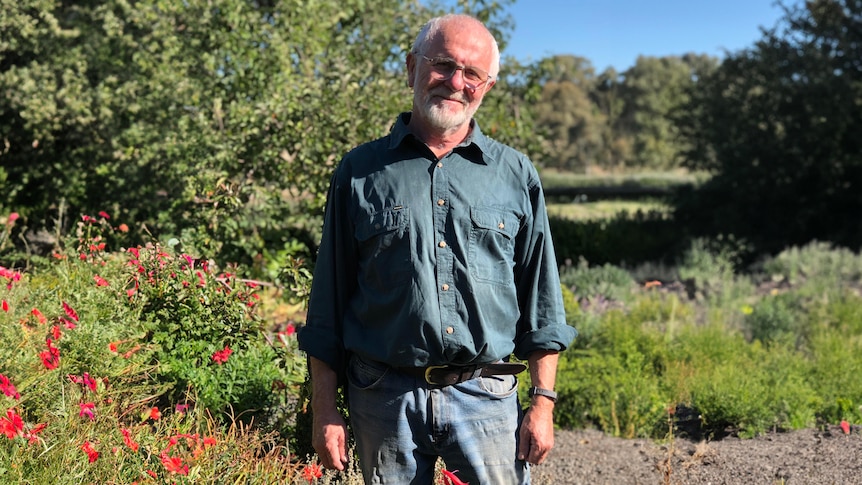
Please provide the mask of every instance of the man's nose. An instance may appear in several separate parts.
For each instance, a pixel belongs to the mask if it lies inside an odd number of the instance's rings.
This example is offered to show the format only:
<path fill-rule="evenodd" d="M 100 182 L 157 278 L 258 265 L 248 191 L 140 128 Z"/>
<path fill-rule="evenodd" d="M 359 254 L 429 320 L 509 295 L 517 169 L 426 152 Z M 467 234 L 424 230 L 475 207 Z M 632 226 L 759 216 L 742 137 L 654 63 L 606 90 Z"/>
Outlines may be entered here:
<path fill-rule="evenodd" d="M 464 90 L 467 86 L 466 80 L 464 76 L 464 69 L 460 67 L 455 69 L 453 73 L 447 81 L 453 89 L 459 91 Z"/>

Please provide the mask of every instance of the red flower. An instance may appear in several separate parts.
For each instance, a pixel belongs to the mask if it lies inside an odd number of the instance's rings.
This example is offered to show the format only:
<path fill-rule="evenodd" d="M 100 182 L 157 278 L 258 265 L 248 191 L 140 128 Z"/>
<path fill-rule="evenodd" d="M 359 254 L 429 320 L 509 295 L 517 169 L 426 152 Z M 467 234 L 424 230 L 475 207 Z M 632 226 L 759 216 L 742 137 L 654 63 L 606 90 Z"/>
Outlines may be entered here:
<path fill-rule="evenodd" d="M 181 457 L 171 457 L 164 453 L 160 455 L 161 461 L 166 470 L 171 473 L 183 475 L 188 475 L 189 470 L 187 465 L 183 465 Z"/>
<path fill-rule="evenodd" d="M 53 325 L 51 329 L 51 333 L 52 337 L 56 340 L 58 340 L 61 338 L 62 334 L 59 326 L 55 325 Z"/>
<path fill-rule="evenodd" d="M 850 432 L 850 427 L 849 423 L 845 420 L 840 421 L 840 427 L 845 434 L 849 434 Z"/>
<path fill-rule="evenodd" d="M 93 463 L 97 460 L 99 456 L 99 452 L 97 452 L 89 441 L 86 441 L 80 448 L 87 454 L 89 463 Z"/>
<path fill-rule="evenodd" d="M 11 382 L 7 376 L 0 374 L 0 389 L 6 396 L 14 398 L 16 400 L 20 400 L 20 395 L 15 386 Z"/>
<path fill-rule="evenodd" d="M 79 318 L 76 312 L 69 304 L 64 301 L 62 304 L 64 310 L 67 316 L 74 321 L 77 322 L 79 321 Z"/>
<path fill-rule="evenodd" d="M 455 474 L 458 471 L 456 470 L 453 472 L 443 469 L 442 472 L 444 476 L 443 481 L 443 485 L 469 485 L 468 483 L 460 480 Z"/>
<path fill-rule="evenodd" d="M 80 409 L 79 414 L 80 417 L 86 417 L 91 420 L 95 420 L 94 411 L 95 413 L 95 405 L 92 401 L 87 403 L 80 403 L 79 405 Z"/>
<path fill-rule="evenodd" d="M 215 352 L 211 357 L 213 361 L 220 365 L 226 362 L 230 355 L 234 352 L 228 347 L 230 346 L 226 346 L 223 350 Z"/>
<path fill-rule="evenodd" d="M 123 428 L 121 431 L 125 445 L 135 452 L 139 451 L 139 444 L 132 440 L 130 430 Z"/>
<path fill-rule="evenodd" d="M 152 407 L 150 410 L 148 417 L 153 420 L 158 420 L 160 419 L 162 415 L 158 407 Z"/>
<path fill-rule="evenodd" d="M 36 317 L 40 324 L 45 324 L 47 321 L 46 317 L 38 310 L 38 309 L 34 308 L 31 310 L 31 314 Z"/>
<path fill-rule="evenodd" d="M 70 330 L 75 329 L 77 325 L 75 323 L 68 319 L 64 317 L 58 317 L 58 321 L 62 323 L 63 323 L 66 329 Z"/>
<path fill-rule="evenodd" d="M 100 276 L 95 274 L 94 279 L 95 281 L 97 286 L 100 287 L 109 286 L 109 282 Z"/>
<path fill-rule="evenodd" d="M 316 463 L 312 463 L 305 466 L 303 470 L 303 478 L 309 482 L 307 483 L 312 483 L 313 481 L 322 477 L 322 471 L 320 466 Z"/>
<path fill-rule="evenodd" d="M 12 439 L 23 434 L 24 426 L 23 420 L 17 413 L 14 408 L 6 410 L 6 417 L 0 416 L 0 432 L 6 435 L 7 438 Z"/>
<path fill-rule="evenodd" d="M 99 210 L 98 215 L 107 220 L 108 219 L 110 219 L 110 216 L 104 211 L 100 211 Z"/>
<path fill-rule="evenodd" d="M 8 302 L 4 299 L 0 305 L 0 306 L 4 312 L 8 312 L 9 310 L 9 306 Z"/>
<path fill-rule="evenodd" d="M 25 434 L 25 436 L 30 444 L 38 443 L 39 439 L 38 434 L 42 431 L 47 427 L 47 423 L 40 423 L 31 429 L 30 431 Z"/>
<path fill-rule="evenodd" d="M 47 351 L 40 352 L 39 356 L 42 361 L 43 365 L 49 370 L 55 369 L 59 366 L 59 362 L 60 354 L 59 349 L 53 346 L 52 341 L 49 337 L 47 340 Z"/>

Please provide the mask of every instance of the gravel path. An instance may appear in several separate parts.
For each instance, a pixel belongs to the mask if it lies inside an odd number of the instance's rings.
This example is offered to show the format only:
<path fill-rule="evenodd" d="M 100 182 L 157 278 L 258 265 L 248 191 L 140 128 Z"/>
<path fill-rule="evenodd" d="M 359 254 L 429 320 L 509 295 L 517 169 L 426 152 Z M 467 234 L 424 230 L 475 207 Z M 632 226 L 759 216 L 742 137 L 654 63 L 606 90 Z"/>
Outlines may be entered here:
<path fill-rule="evenodd" d="M 610 437 L 593 430 L 558 430 L 556 437 L 556 445 L 547 463 L 533 468 L 534 485 L 588 484 L 593 485 L 659 485 L 664 484 L 687 485 L 719 485 L 723 484 L 758 485 L 809 485 L 862 484 L 862 434 L 856 425 L 847 436 L 837 425 L 824 430 L 809 429 L 784 433 L 772 433 L 751 439 L 727 438 L 715 441 L 697 443 L 682 439 L 675 440 L 669 452 L 668 444 L 641 439 L 630 440 Z"/>

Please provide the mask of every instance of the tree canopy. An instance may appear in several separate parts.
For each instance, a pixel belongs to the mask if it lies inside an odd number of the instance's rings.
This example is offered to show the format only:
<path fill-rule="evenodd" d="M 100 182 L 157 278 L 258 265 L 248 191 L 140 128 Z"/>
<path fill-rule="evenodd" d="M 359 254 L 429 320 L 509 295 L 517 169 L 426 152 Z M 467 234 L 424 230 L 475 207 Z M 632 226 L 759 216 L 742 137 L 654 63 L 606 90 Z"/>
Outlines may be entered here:
<path fill-rule="evenodd" d="M 762 250 L 777 251 L 787 245 L 803 244 L 815 239 L 858 248 L 862 240 L 862 227 L 857 220 L 862 207 L 862 109 L 862 3 L 850 0 L 817 0 L 786 8 L 784 23 L 768 31 L 753 47 L 727 57 L 716 72 L 700 80 L 689 104 L 688 115 L 679 120 L 691 143 L 687 165 L 692 168 L 708 170 L 714 174 L 709 183 L 683 203 L 677 217 L 698 232 L 732 234 L 744 238 Z"/>

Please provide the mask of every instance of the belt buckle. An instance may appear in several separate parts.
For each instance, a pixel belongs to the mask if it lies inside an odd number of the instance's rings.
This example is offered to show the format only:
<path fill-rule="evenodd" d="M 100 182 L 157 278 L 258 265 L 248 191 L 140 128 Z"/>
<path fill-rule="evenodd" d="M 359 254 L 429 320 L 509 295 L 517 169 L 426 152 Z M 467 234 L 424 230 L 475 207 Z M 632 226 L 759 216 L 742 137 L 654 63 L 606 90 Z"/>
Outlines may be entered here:
<path fill-rule="evenodd" d="M 425 370 L 424 377 L 427 384 L 432 385 L 439 385 L 439 384 L 431 381 L 431 372 L 438 369 L 444 369 L 448 368 L 448 365 L 436 365 L 432 366 L 428 366 Z"/>

